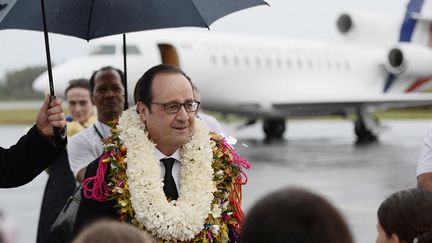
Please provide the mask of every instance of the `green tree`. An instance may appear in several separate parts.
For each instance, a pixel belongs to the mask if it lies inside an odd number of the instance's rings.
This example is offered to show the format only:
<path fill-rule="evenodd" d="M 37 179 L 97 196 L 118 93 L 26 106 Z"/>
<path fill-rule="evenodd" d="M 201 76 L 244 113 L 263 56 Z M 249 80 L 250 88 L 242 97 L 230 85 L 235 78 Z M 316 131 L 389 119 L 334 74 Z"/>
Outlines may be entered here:
<path fill-rule="evenodd" d="M 27 67 L 23 69 L 12 71 L 7 72 L 4 80 L 5 80 L 4 84 L 0 86 L 0 99 L 4 100 L 27 99 L 33 99 L 42 97 L 40 93 L 35 92 L 32 88 L 33 81 L 41 74 L 46 70 L 46 66 L 34 66 L 32 67 Z"/>

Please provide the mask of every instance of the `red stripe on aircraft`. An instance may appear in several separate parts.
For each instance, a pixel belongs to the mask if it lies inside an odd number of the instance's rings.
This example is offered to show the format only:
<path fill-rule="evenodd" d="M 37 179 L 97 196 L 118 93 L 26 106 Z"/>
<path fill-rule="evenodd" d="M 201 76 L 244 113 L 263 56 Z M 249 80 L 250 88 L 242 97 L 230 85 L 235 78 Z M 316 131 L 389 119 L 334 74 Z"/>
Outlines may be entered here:
<path fill-rule="evenodd" d="M 407 88 L 405 92 L 412 92 L 425 84 L 432 80 L 432 78 L 430 77 L 426 78 L 420 78 L 415 81 L 414 84 L 413 84 L 408 88 Z"/>

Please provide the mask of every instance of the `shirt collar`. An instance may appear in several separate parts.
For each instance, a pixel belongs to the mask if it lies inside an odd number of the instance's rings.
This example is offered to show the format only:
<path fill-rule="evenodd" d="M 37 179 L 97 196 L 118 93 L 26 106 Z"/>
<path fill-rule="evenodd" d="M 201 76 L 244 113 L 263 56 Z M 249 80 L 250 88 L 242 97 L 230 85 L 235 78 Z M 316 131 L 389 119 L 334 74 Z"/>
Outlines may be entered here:
<path fill-rule="evenodd" d="M 156 155 L 159 160 L 166 158 L 173 158 L 177 160 L 178 161 L 180 161 L 180 156 L 179 149 L 176 150 L 171 156 L 167 156 L 165 155 L 156 148 L 155 147 L 156 151 Z"/>
<path fill-rule="evenodd" d="M 102 136 L 105 138 L 111 136 L 111 127 L 103 123 L 98 120 L 95 123 L 98 129 L 101 129 Z"/>

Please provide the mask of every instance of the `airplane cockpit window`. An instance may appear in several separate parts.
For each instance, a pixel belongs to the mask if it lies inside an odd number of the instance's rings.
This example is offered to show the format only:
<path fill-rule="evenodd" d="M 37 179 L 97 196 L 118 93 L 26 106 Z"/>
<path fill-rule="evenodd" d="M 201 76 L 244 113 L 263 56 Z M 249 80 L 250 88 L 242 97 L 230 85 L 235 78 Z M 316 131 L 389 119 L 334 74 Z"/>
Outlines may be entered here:
<path fill-rule="evenodd" d="M 126 51 L 127 55 L 139 55 L 141 54 L 139 48 L 137 46 L 133 45 L 127 45 L 126 47 Z"/>
<path fill-rule="evenodd" d="M 115 53 L 115 46 L 113 45 L 99 45 L 101 46 L 97 46 L 90 54 L 91 55 L 114 55 Z"/>

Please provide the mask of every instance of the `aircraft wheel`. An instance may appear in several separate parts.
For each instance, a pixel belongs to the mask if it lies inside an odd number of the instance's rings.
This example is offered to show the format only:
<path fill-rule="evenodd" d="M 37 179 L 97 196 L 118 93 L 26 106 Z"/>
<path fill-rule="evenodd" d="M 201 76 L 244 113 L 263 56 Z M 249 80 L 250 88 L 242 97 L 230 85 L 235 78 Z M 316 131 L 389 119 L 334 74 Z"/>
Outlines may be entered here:
<path fill-rule="evenodd" d="M 263 129 L 266 135 L 266 139 L 270 140 L 273 139 L 282 139 L 286 128 L 286 122 L 284 119 L 276 118 L 274 119 L 268 119 L 264 120 L 263 127 Z"/>
<path fill-rule="evenodd" d="M 357 139 L 356 143 L 359 144 L 365 144 L 375 142 L 379 139 L 378 138 L 376 134 L 375 134 L 369 129 L 365 126 L 364 122 L 360 119 L 358 119 L 355 123 L 355 133 L 357 137 Z"/>

